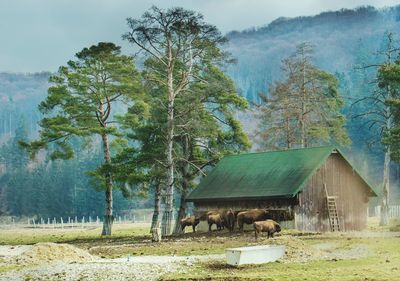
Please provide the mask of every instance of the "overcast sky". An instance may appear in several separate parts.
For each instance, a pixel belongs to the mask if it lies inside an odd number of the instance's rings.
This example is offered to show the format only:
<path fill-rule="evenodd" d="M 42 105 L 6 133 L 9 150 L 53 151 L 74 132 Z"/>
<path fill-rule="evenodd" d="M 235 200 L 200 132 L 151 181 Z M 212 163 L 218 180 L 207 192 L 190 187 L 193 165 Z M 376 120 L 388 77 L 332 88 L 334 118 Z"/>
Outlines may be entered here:
<path fill-rule="evenodd" d="M 111 41 L 123 46 L 125 52 L 129 52 L 129 46 L 121 40 L 121 34 L 127 31 L 126 24 L 126 17 L 139 17 L 145 11 L 153 5 L 165 8 L 176 6 L 180 6 L 197 11 L 203 14 L 206 21 L 215 25 L 224 33 L 233 30 L 241 30 L 256 26 L 262 26 L 281 16 L 290 17 L 314 15 L 326 10 L 337 10 L 343 8 L 353 8 L 364 5 L 370 5 L 380 8 L 400 4 L 400 0 L 253 0 L 107 0 L 0 0 L 0 71 L 21 72 L 54 71 L 69 60 L 73 58 L 74 54 L 83 48 L 101 41 Z"/>

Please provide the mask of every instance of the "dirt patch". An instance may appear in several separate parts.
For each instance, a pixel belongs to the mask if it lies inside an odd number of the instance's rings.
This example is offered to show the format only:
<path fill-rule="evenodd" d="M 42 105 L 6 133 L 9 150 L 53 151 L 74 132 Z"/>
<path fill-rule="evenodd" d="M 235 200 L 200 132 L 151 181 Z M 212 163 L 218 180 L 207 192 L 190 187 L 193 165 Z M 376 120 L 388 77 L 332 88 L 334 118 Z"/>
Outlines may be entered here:
<path fill-rule="evenodd" d="M 50 264 L 24 268 L 22 269 L 9 271 L 3 274 L 0 274 L 0 281 L 31 281 L 35 280 L 46 281 L 106 281 L 110 280 L 117 281 L 133 280 L 138 281 L 154 281 L 159 279 L 162 274 L 173 272 L 179 270 L 179 265 L 171 264 L 164 264 L 160 265 L 154 264 L 118 263 L 112 262 L 103 262 L 75 263 L 55 262 Z"/>
<path fill-rule="evenodd" d="M 9 263 L 14 264 L 23 265 L 40 264 L 47 263 L 55 261 L 70 262 L 87 262 L 93 260 L 93 257 L 87 252 L 74 246 L 66 244 L 46 243 L 39 243 L 29 247 L 23 251 L 14 256 L 10 254 L 9 256 L 5 258 Z"/>
<path fill-rule="evenodd" d="M 17 246 L 0 246 L 0 257 L 9 257 L 16 256 L 20 255 L 32 247 L 33 246 L 27 245 L 19 245 Z"/>

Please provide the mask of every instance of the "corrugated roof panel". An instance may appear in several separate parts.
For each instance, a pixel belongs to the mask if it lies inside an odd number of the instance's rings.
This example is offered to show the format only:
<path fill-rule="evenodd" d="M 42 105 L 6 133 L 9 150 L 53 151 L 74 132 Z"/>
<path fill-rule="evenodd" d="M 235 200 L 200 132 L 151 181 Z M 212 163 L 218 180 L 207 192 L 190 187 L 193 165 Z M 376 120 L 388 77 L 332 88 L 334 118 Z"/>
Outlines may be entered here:
<path fill-rule="evenodd" d="M 195 190 L 188 197 L 187 201 L 221 199 L 250 198 L 277 197 L 293 197 L 297 192 L 303 188 L 308 179 L 320 166 L 329 156 L 335 148 L 331 146 L 324 147 L 255 153 L 242 154 L 224 157 L 211 172 L 208 176 L 203 179 Z"/>

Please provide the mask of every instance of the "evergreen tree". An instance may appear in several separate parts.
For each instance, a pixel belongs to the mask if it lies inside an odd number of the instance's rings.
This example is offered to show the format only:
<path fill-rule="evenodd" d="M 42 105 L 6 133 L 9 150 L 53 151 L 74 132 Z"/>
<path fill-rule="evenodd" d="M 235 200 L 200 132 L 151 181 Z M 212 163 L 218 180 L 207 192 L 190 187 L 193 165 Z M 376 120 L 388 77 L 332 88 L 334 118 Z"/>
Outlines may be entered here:
<path fill-rule="evenodd" d="M 260 125 L 256 134 L 259 139 L 259 143 L 262 148 L 273 149 L 282 147 L 289 148 L 294 146 L 307 147 L 328 143 L 349 144 L 350 140 L 344 127 L 346 119 L 341 112 L 344 103 L 338 91 L 338 83 L 335 76 L 316 67 L 312 62 L 313 47 L 306 42 L 297 46 L 296 52 L 291 56 L 283 60 L 282 67 L 285 76 L 283 81 L 276 82 L 271 88 L 270 97 L 261 95 L 263 103 L 259 106 L 258 117 L 260 121 Z"/>
<path fill-rule="evenodd" d="M 354 103 L 362 103 L 367 104 L 366 109 L 355 116 L 366 118 L 370 128 L 374 128 L 377 132 L 378 140 L 382 142 L 384 151 L 383 176 L 382 189 L 383 193 L 381 207 L 380 225 L 389 225 L 389 216 L 390 166 L 392 151 L 393 138 L 389 137 L 394 128 L 393 117 L 394 113 L 393 108 L 390 104 L 395 105 L 395 100 L 398 94 L 395 85 L 394 81 L 390 79 L 395 71 L 395 63 L 399 49 L 395 45 L 395 41 L 391 32 L 384 35 L 383 45 L 378 53 L 382 61 L 368 65 L 362 65 L 366 69 L 376 69 L 375 77 L 371 82 L 374 86 L 368 95 L 359 99 Z"/>
<path fill-rule="evenodd" d="M 50 78 L 52 85 L 49 89 L 47 99 L 40 104 L 39 109 L 45 116 L 40 122 L 41 129 L 40 134 L 40 139 L 29 143 L 20 143 L 34 155 L 42 148 L 51 148 L 51 159 L 70 159 L 75 155 L 71 143 L 74 137 L 82 139 L 89 142 L 94 140 L 94 136 L 99 136 L 104 154 L 104 162 L 108 168 L 92 174 L 105 192 L 106 206 L 102 235 L 111 235 L 111 231 L 113 216 L 113 200 L 112 196 L 113 182 L 111 168 L 110 136 L 120 136 L 118 127 L 114 125 L 113 114 L 113 107 L 119 101 L 130 103 L 138 99 L 139 95 L 139 76 L 134 66 L 132 57 L 120 55 L 120 48 L 112 43 L 99 43 L 76 54 L 77 60 L 68 62 L 68 66 L 61 66 L 58 73 Z"/>
<path fill-rule="evenodd" d="M 157 83 L 159 88 L 163 88 L 166 97 L 163 111 L 166 120 L 165 137 L 165 154 L 163 162 L 166 168 L 166 181 L 165 198 L 166 206 L 163 216 L 162 235 L 170 235 L 172 230 L 171 225 L 173 206 L 176 159 L 173 154 L 174 140 L 176 126 L 175 113 L 175 100 L 180 95 L 194 82 L 198 80 L 199 74 L 203 64 L 209 62 L 217 63 L 225 59 L 225 54 L 220 50 L 220 45 L 226 41 L 215 26 L 209 25 L 203 21 L 203 16 L 192 11 L 176 8 L 163 10 L 153 6 L 150 10 L 143 14 L 140 19 L 128 18 L 129 31 L 122 37 L 144 51 L 147 57 L 151 59 L 147 64 L 147 79 Z"/>
<path fill-rule="evenodd" d="M 177 160 L 177 169 L 179 176 L 179 180 L 180 202 L 174 232 L 179 234 L 181 230 L 179 222 L 186 214 L 186 198 L 190 190 L 194 185 L 193 181 L 196 177 L 205 175 L 208 167 L 212 166 L 225 155 L 248 150 L 251 146 L 248 136 L 244 132 L 240 123 L 236 118 L 236 114 L 248 107 L 247 101 L 238 95 L 233 81 L 229 78 L 219 69 L 212 64 L 204 65 L 200 81 L 191 85 L 177 100 L 176 105 L 176 111 L 177 115 L 176 122 L 176 143 L 175 156 Z"/>
<path fill-rule="evenodd" d="M 395 40 L 392 33 L 387 33 L 385 37 L 387 38 L 385 49 L 383 53 L 385 57 L 385 61 L 377 67 L 377 89 L 372 97 L 375 103 L 380 102 L 373 114 L 380 115 L 379 120 L 376 121 L 381 129 L 381 136 L 385 149 L 384 169 L 383 180 L 383 194 L 381 206 L 381 212 L 380 225 L 389 225 L 389 211 L 390 189 L 390 161 L 393 159 L 398 162 L 400 153 L 398 141 L 399 141 L 400 93 L 400 47 L 395 45 Z"/>

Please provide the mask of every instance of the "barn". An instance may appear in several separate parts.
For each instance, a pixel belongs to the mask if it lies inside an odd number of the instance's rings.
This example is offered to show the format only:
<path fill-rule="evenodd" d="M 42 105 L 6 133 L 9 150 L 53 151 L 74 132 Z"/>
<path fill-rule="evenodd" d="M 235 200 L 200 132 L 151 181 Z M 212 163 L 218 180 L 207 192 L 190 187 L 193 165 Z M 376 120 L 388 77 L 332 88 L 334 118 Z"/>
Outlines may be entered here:
<path fill-rule="evenodd" d="M 278 220 L 285 225 L 303 231 L 315 231 L 319 232 L 334 231 L 358 231 L 366 228 L 367 222 L 369 197 L 377 196 L 372 187 L 366 180 L 351 164 L 340 150 L 331 146 L 319 147 L 234 155 L 224 157 L 208 175 L 202 179 L 197 188 L 192 191 L 186 201 L 194 203 L 195 214 L 199 214 L 209 210 L 224 209 L 242 210 L 256 208 L 263 208 L 269 210 L 272 217 Z M 273 215 L 281 214 L 277 218 Z"/>

